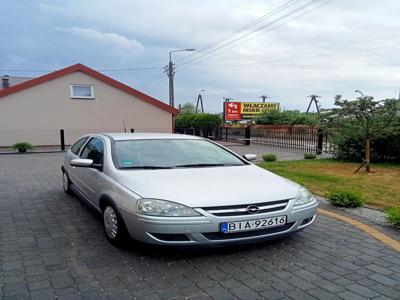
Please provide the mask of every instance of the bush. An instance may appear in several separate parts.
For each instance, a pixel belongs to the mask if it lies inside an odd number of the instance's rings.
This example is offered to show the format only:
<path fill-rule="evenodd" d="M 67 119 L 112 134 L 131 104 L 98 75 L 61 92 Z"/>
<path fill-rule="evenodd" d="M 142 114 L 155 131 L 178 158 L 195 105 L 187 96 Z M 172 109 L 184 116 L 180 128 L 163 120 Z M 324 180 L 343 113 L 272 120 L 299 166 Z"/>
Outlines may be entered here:
<path fill-rule="evenodd" d="M 220 126 L 222 122 L 222 120 L 220 116 L 215 114 L 188 114 L 186 115 L 182 115 L 177 118 L 176 117 L 175 126 L 177 128 L 192 128 L 190 127 L 199 128 L 214 128 Z"/>
<path fill-rule="evenodd" d="M 400 207 L 393 207 L 385 209 L 386 217 L 389 223 L 399 228 L 400 228 Z"/>
<path fill-rule="evenodd" d="M 266 162 L 272 162 L 277 160 L 277 158 L 275 154 L 266 154 L 262 155 L 263 160 Z"/>
<path fill-rule="evenodd" d="M 20 142 L 18 143 L 17 143 L 13 145 L 12 144 L 12 148 L 18 150 L 20 152 L 27 152 L 25 151 L 33 149 L 33 145 L 27 142 Z"/>
<path fill-rule="evenodd" d="M 364 200 L 360 194 L 353 191 L 341 190 L 335 190 L 330 192 L 326 195 L 326 196 L 331 204 L 335 206 L 342 207 L 359 207 L 363 206 L 364 202 Z"/>
<path fill-rule="evenodd" d="M 314 153 L 304 153 L 304 159 L 315 159 L 316 158 L 316 154 Z"/>
<path fill-rule="evenodd" d="M 353 133 L 349 133 L 344 131 L 337 132 L 331 136 L 331 141 L 334 146 L 334 154 L 337 159 L 341 160 L 361 162 L 364 158 L 364 141 L 353 129 Z M 371 142 L 371 162 L 391 162 L 400 163 L 400 134 L 398 135 L 379 138 Z"/>

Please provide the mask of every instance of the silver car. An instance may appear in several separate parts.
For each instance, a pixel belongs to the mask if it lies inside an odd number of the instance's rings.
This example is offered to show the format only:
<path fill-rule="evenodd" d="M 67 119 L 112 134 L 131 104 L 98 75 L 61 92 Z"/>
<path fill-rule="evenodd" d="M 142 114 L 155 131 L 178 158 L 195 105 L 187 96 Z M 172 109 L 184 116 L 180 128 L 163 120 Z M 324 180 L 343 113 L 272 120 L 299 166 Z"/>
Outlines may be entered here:
<path fill-rule="evenodd" d="M 62 166 L 63 188 L 66 193 L 74 192 L 102 214 L 105 234 L 112 243 L 117 244 L 129 241 L 129 237 L 147 243 L 169 245 L 213 245 L 257 241 L 292 233 L 312 224 L 316 217 L 317 201 L 304 187 L 249 163 L 257 157 L 251 153 L 242 157 L 222 146 L 209 140 L 192 136 L 173 134 L 96 134 L 84 136 L 74 143 L 67 152 Z"/>

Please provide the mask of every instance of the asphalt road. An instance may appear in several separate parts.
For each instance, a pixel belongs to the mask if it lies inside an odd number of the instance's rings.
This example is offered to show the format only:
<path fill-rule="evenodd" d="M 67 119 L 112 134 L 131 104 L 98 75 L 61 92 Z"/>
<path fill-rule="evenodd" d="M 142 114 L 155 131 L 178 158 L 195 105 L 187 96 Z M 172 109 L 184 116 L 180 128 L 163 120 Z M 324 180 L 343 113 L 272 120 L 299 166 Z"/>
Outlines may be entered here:
<path fill-rule="evenodd" d="M 286 238 L 263 243 L 237 247 L 205 249 L 172 249 L 148 247 L 133 243 L 126 249 L 122 250 L 114 247 L 105 238 L 99 217 L 76 197 L 65 195 L 61 188 L 60 165 L 63 154 L 28 154 L 24 155 L 0 155 L 0 299 L 133 299 L 279 299 L 400 299 L 400 253 L 396 252 L 357 229 L 345 223 L 322 216 L 310 228 Z"/>

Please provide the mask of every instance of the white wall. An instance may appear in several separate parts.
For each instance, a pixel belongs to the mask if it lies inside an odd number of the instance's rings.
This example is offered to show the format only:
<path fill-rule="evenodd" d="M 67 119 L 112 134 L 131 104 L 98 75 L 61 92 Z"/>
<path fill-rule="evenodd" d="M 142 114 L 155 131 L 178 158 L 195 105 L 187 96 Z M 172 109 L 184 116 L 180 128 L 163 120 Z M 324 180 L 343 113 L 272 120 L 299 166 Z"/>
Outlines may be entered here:
<path fill-rule="evenodd" d="M 36 145 L 60 145 L 59 130 L 65 129 L 66 144 L 70 144 L 81 135 L 93 132 L 123 132 L 123 120 L 128 132 L 132 127 L 137 132 L 172 132 L 172 114 L 122 91 L 80 72 L 76 72 L 1 98 L 0 99 L 0 146 L 8 146 L 21 141 L 26 141 Z M 70 99 L 70 84 L 94 84 L 95 100 Z"/>

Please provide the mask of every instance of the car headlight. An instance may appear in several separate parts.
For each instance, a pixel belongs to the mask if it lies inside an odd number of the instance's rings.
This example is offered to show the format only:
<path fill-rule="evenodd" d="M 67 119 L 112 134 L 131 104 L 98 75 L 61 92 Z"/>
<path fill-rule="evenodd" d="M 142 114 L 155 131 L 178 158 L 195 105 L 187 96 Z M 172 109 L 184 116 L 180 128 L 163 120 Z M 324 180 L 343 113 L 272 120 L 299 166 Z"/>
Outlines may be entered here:
<path fill-rule="evenodd" d="M 174 217 L 188 217 L 199 216 L 200 214 L 191 208 L 180 204 L 168 201 L 163 200 L 151 199 L 142 199 L 138 201 L 137 208 L 138 212 L 142 214 L 155 216 Z"/>
<path fill-rule="evenodd" d="M 294 206 L 297 206 L 307 204 L 311 202 L 315 199 L 313 195 L 306 189 L 304 187 L 300 187 L 298 190 L 295 201 Z"/>

